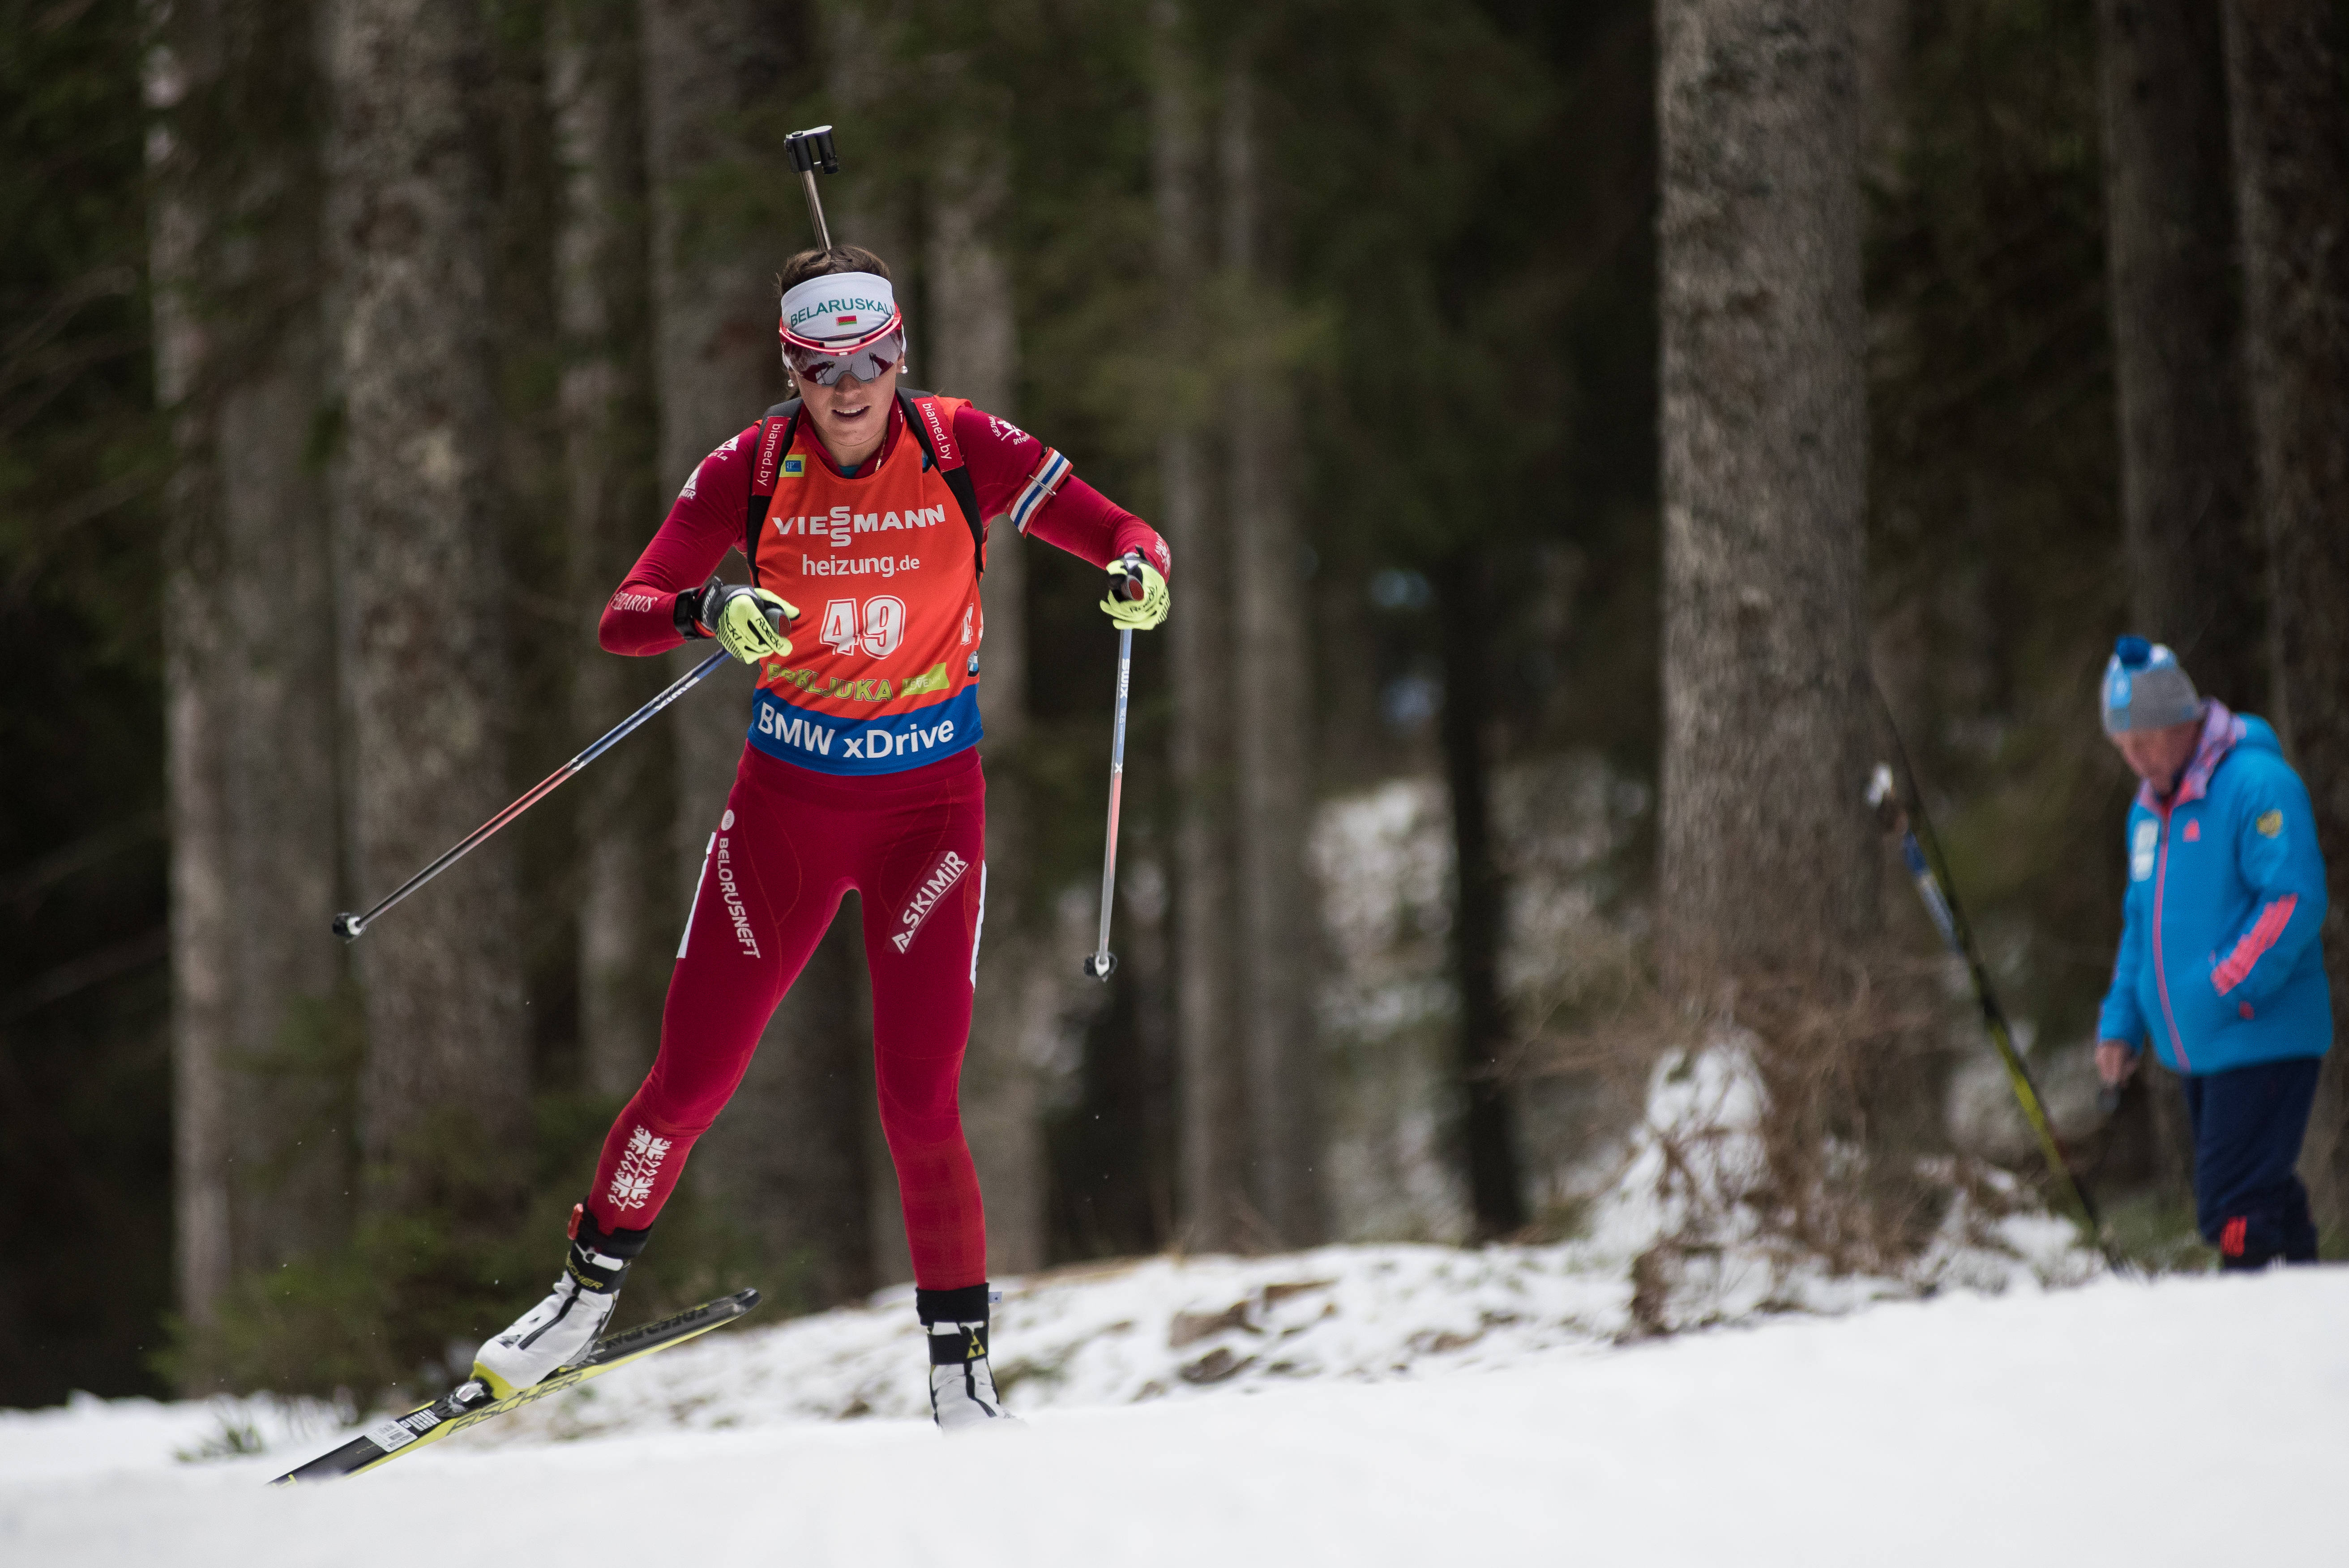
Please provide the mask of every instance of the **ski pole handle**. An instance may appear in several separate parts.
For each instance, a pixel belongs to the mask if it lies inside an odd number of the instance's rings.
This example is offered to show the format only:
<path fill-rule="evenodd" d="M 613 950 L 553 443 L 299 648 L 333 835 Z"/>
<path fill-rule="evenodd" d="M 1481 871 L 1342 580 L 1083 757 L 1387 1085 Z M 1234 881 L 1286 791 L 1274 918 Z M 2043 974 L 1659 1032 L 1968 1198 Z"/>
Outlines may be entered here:
<path fill-rule="evenodd" d="M 346 942 L 355 941 L 371 923 L 441 873 L 611 748 L 728 662 L 732 655 L 721 650 L 709 656 L 581 752 L 363 913 L 339 913 L 333 918 L 332 930 Z"/>

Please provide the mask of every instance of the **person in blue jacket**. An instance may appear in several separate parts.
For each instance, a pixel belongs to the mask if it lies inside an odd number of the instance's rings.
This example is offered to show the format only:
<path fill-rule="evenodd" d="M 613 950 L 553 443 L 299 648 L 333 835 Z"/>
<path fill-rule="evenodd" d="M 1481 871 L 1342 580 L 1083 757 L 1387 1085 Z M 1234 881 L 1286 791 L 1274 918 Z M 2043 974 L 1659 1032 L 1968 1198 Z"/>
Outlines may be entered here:
<path fill-rule="evenodd" d="M 2098 1025 L 2097 1068 L 2116 1087 L 2133 1072 L 2148 1037 L 2163 1065 L 2180 1075 L 2193 1133 L 2198 1225 L 2229 1270 L 2315 1259 L 2317 1240 L 2305 1189 L 2294 1172 L 2323 1060 L 2332 1042 L 2332 1010 L 2318 936 L 2328 898 L 2308 793 L 2267 723 L 2199 696 L 2169 648 L 2124 635 L 2106 668 L 2102 696 L 2104 728 L 2142 781 L 2127 823 L 2127 876 L 2123 935 Z"/>

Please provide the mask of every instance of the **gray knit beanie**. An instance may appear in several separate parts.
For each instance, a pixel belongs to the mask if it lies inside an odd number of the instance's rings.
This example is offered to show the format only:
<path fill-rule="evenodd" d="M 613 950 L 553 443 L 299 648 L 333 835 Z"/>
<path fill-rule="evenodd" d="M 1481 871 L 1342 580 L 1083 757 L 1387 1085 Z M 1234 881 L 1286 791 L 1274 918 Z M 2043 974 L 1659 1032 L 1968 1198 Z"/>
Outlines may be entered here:
<path fill-rule="evenodd" d="M 2200 718 L 2203 703 L 2170 648 L 2135 635 L 2120 636 L 2105 672 L 2101 700 L 2103 726 L 2108 735 L 2155 729 Z"/>

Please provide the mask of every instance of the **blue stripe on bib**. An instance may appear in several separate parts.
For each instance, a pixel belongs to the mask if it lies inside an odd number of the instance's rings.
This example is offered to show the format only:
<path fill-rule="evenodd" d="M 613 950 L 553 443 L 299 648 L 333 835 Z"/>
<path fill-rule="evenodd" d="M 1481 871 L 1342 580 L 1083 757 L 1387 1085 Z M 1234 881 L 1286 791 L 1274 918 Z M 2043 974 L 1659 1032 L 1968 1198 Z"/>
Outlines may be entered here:
<path fill-rule="evenodd" d="M 976 685 L 944 702 L 893 716 L 865 719 L 849 719 L 794 707 L 763 687 L 756 693 L 749 743 L 773 758 L 815 771 L 837 775 L 874 775 L 894 773 L 940 760 L 978 742 L 982 732 Z"/>

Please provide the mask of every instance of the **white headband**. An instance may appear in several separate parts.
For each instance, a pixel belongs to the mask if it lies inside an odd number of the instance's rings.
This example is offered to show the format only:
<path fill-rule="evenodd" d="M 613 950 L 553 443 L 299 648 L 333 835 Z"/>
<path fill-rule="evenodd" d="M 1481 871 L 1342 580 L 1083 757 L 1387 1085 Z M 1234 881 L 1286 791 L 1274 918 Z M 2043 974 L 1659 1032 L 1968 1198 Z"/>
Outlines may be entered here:
<path fill-rule="evenodd" d="M 880 337 L 898 325 L 899 318 L 890 281 L 873 273 L 857 272 L 814 276 L 794 286 L 782 296 L 778 331 L 785 342 L 813 349 L 845 353 Z"/>

